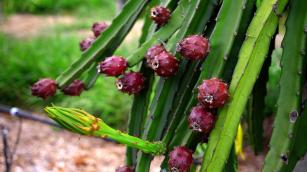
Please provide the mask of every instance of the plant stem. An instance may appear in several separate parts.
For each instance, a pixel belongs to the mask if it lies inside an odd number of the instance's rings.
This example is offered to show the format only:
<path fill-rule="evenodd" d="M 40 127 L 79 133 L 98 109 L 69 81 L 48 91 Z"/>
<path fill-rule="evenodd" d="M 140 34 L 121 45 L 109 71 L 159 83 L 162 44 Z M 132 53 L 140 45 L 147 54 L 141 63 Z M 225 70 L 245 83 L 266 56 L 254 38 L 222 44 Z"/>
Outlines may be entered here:
<path fill-rule="evenodd" d="M 54 106 L 52 107 L 46 107 L 45 110 L 47 112 L 49 117 L 57 122 L 65 128 L 73 132 L 84 135 L 100 137 L 106 138 L 110 138 L 120 143 L 125 144 L 128 146 L 139 149 L 146 153 L 149 153 L 155 155 L 159 155 L 164 153 L 166 149 L 164 144 L 161 142 L 151 142 L 135 137 L 114 129 L 109 126 L 100 119 L 84 111 L 79 109 L 69 108 L 65 108 Z"/>

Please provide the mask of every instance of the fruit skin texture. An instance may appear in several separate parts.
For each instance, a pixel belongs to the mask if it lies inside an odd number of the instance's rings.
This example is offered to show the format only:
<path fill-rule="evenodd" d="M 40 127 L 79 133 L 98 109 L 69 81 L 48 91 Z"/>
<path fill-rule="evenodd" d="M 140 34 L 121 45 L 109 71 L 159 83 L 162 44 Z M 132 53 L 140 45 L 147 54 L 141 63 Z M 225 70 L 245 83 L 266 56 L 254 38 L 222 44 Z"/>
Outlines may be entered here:
<path fill-rule="evenodd" d="M 83 51 L 87 50 L 92 44 L 95 40 L 95 38 L 91 37 L 89 37 L 83 40 L 79 43 L 80 47 L 80 50 Z"/>
<path fill-rule="evenodd" d="M 133 168 L 126 166 L 121 166 L 123 167 L 118 167 L 115 172 L 134 172 Z"/>
<path fill-rule="evenodd" d="M 194 131 L 198 132 L 202 132 L 206 134 L 210 133 L 210 132 L 214 126 L 215 118 L 215 117 L 212 113 L 201 106 L 196 106 L 192 108 L 192 109 L 188 119 L 189 125 L 190 128 Z"/>
<path fill-rule="evenodd" d="M 159 55 L 160 53 L 166 51 L 165 47 L 160 44 L 156 44 L 158 45 L 155 45 L 148 49 L 146 55 L 145 55 L 147 62 L 148 63 L 152 61 L 153 59 L 154 61 L 155 56 Z"/>
<path fill-rule="evenodd" d="M 31 88 L 32 94 L 34 96 L 40 97 L 44 99 L 48 99 L 47 98 L 55 95 L 57 87 L 56 82 L 53 80 L 48 78 L 45 78 L 41 79 L 34 84 L 33 84 Z"/>
<path fill-rule="evenodd" d="M 205 57 L 209 51 L 209 43 L 207 39 L 200 35 L 190 35 L 192 36 L 187 37 L 179 42 L 177 45 L 176 51 L 180 53 L 182 56 L 189 60 L 200 60 L 205 58 Z"/>
<path fill-rule="evenodd" d="M 149 49 L 146 55 L 146 58 L 148 66 L 154 70 L 157 75 L 164 77 L 169 77 L 175 75 L 178 69 L 179 63 L 175 56 L 174 56 L 165 50 L 160 44 Z"/>
<path fill-rule="evenodd" d="M 83 91 L 85 86 L 83 82 L 80 80 L 74 80 L 71 84 L 64 88 L 62 91 L 65 95 L 75 96 L 79 96 L 82 92 Z"/>
<path fill-rule="evenodd" d="M 206 108 L 211 108 L 209 109 L 216 108 L 223 106 L 225 104 L 229 97 L 228 88 L 227 84 L 225 83 L 221 80 L 216 78 L 211 78 L 213 79 L 205 80 L 204 80 L 202 84 L 199 86 L 198 87 L 198 101 Z"/>
<path fill-rule="evenodd" d="M 113 56 L 106 58 L 104 61 L 100 62 L 99 66 L 98 67 L 98 71 L 99 73 L 103 73 L 107 75 L 108 76 L 118 76 L 124 73 L 127 68 L 128 65 L 126 60 L 123 57 L 119 56 Z"/>
<path fill-rule="evenodd" d="M 151 10 L 150 16 L 153 21 L 159 26 L 161 26 L 165 25 L 168 21 L 170 17 L 171 14 L 169 9 L 166 8 L 161 6 L 155 6 L 157 7 L 153 7 Z"/>
<path fill-rule="evenodd" d="M 187 172 L 189 169 L 191 165 L 193 160 L 192 155 L 192 151 L 187 148 L 183 146 L 179 146 L 181 147 L 175 147 L 174 150 L 171 151 L 169 155 L 169 159 L 168 163 L 169 167 L 172 172 Z"/>
<path fill-rule="evenodd" d="M 145 79 L 141 73 L 137 72 L 130 72 L 123 75 L 123 76 L 116 81 L 116 85 L 119 91 L 120 90 L 121 92 L 128 93 L 129 95 L 133 94 L 136 94 L 140 92 L 143 88 L 144 87 L 144 83 Z"/>
<path fill-rule="evenodd" d="M 108 26 L 109 25 L 104 22 L 95 22 L 92 26 L 92 32 L 93 32 L 95 37 L 97 38 Z"/>

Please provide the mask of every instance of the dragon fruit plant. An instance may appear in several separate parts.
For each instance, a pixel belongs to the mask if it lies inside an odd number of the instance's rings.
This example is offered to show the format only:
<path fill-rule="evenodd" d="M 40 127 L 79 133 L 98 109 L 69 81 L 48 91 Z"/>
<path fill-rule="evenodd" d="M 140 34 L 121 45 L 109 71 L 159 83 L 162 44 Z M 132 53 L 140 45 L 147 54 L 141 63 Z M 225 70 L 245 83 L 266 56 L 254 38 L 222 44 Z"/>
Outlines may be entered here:
<path fill-rule="evenodd" d="M 304 133 L 307 129 L 307 111 L 303 105 L 303 84 L 305 83 L 306 65 L 307 0 L 301 0 L 149 0 L 128 0 L 122 10 L 109 26 L 104 22 L 97 22 L 92 26 L 93 36 L 79 43 L 83 55 L 54 80 L 47 78 L 40 80 L 32 86 L 32 94 L 45 99 L 56 94 L 56 88 L 61 89 L 65 95 L 79 96 L 83 90 L 90 90 L 94 86 L 97 76 L 118 78 L 115 84 L 119 91 L 134 96 L 129 118 L 127 134 L 112 128 L 98 118 L 82 110 L 54 106 L 45 108 L 48 116 L 70 131 L 85 135 L 110 138 L 127 146 L 126 163 L 116 169 L 117 172 L 148 172 L 154 156 L 164 156 L 164 160 L 161 164 L 161 171 L 183 172 L 192 171 L 210 172 L 237 171 L 237 155 L 234 150 L 239 146 L 234 144 L 239 124 L 243 125 L 247 132 L 246 143 L 252 146 L 256 154 L 263 151 L 263 120 L 272 114 L 274 118 L 273 131 L 262 171 L 266 172 L 279 171 L 290 172 L 307 151 L 307 145 L 304 140 Z M 140 18 L 145 21 L 139 41 L 139 46 L 128 58 L 113 54 L 134 24 Z M 201 163 L 194 163 L 197 152 L 199 145 L 203 149 Z M 86 79 L 80 82 L 81 77 Z"/>

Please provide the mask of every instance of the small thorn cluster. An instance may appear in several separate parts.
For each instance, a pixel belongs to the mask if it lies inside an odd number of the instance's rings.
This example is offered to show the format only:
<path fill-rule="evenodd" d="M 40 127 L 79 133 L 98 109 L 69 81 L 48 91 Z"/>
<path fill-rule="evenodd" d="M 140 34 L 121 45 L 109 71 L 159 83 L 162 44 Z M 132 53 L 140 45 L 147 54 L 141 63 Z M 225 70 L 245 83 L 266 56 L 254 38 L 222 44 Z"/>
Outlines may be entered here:
<path fill-rule="evenodd" d="M 156 45 L 148 49 L 148 50 L 145 56 L 146 58 L 147 63 L 150 68 L 154 70 L 157 75 L 163 77 L 167 77 L 174 76 L 178 70 L 179 62 L 176 58 L 175 56 L 174 56 L 170 53 L 161 45 Z"/>
<path fill-rule="evenodd" d="M 134 172 L 134 169 L 132 167 L 126 166 L 121 166 L 123 167 L 118 167 L 115 172 Z"/>
<path fill-rule="evenodd" d="M 187 37 L 179 42 L 177 45 L 176 51 L 180 53 L 183 57 L 189 60 L 199 60 L 204 59 L 207 54 L 209 51 L 209 42 L 207 39 L 200 35 L 192 35 L 188 37 Z"/>
<path fill-rule="evenodd" d="M 164 7 L 160 6 L 155 6 L 157 7 L 153 7 L 151 10 L 150 16 L 151 18 L 158 26 L 162 26 L 166 24 L 170 18 L 171 12 L 170 14 L 170 10 Z"/>
<path fill-rule="evenodd" d="M 169 154 L 169 159 L 168 164 L 171 172 L 187 172 L 189 169 L 191 165 L 193 160 L 192 155 L 192 151 L 187 148 L 183 146 L 179 146 L 181 147 L 175 147 Z"/>

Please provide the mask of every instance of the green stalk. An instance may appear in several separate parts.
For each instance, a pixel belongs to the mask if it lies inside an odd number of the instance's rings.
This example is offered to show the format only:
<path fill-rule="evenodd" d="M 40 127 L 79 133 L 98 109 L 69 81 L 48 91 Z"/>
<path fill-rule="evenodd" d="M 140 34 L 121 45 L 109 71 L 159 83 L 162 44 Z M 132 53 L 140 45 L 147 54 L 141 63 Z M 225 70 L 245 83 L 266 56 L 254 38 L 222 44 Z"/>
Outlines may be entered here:
<path fill-rule="evenodd" d="M 283 54 L 281 60 L 281 66 L 280 89 L 277 105 L 277 110 L 272 137 L 270 143 L 270 149 L 265 160 L 265 164 L 263 170 L 264 172 L 279 171 L 292 171 L 294 166 L 293 164 L 289 168 L 288 161 L 292 154 L 293 145 L 297 140 L 293 138 L 295 128 L 298 116 L 301 111 L 302 87 L 304 79 L 305 70 L 304 65 L 304 59 L 306 39 L 304 32 L 304 29 L 307 18 L 307 10 L 306 12 L 307 1 L 303 0 L 298 0 L 294 1 L 290 1 L 289 15 L 286 22 L 286 33 L 282 43 L 283 47 Z M 296 131 L 300 133 L 305 131 Z"/>
<path fill-rule="evenodd" d="M 246 36 L 246 32 L 251 21 L 254 15 L 255 8 L 255 1 L 257 0 L 247 0 L 242 15 L 239 28 L 231 49 L 230 54 L 229 52 L 229 57 L 225 65 L 223 75 L 223 79 L 228 82 L 230 82 L 232 75 L 238 60 L 238 54 L 242 45 L 244 41 Z"/>
<path fill-rule="evenodd" d="M 194 88 L 193 96 L 190 97 L 188 105 L 184 112 L 184 117 L 181 121 L 175 132 L 176 133 L 169 145 L 170 149 L 171 148 L 177 145 L 184 145 L 188 143 L 193 143 L 196 141 L 194 139 L 196 135 L 188 128 L 187 122 L 187 118 L 189 114 L 192 107 L 196 105 L 197 101 L 196 99 L 197 95 L 197 87 L 204 79 L 208 79 L 214 77 L 221 78 L 224 70 L 224 67 L 228 60 L 227 58 L 237 34 L 236 34 L 240 24 L 241 17 L 245 8 L 245 1 L 238 1 L 238 3 L 232 3 L 231 1 L 225 0 L 222 5 L 217 18 L 215 27 L 210 37 L 211 50 L 205 61 L 202 66 L 202 71 L 197 83 L 195 84 Z M 233 15 L 229 15 L 230 12 Z"/>
<path fill-rule="evenodd" d="M 265 99 L 265 112 L 268 116 L 271 113 L 276 113 L 276 109 L 279 92 L 279 84 L 281 72 L 281 68 L 280 63 L 281 58 L 283 49 L 279 47 L 274 49 L 271 56 L 271 62 L 268 73 L 268 80 L 266 84 L 266 89 L 267 91 Z"/>
<path fill-rule="evenodd" d="M 150 141 L 155 140 L 159 140 L 163 133 L 164 128 L 167 122 L 171 108 L 173 103 L 174 97 L 176 93 L 181 79 L 186 69 L 187 65 L 187 61 L 183 60 L 180 65 L 177 74 L 173 77 L 168 79 L 164 78 L 160 78 L 159 82 L 157 86 L 155 96 L 152 102 L 148 117 L 145 124 L 145 127 L 142 138 Z M 199 5 L 199 0 L 190 1 L 186 9 L 184 20 L 185 20 L 184 24 L 178 32 L 170 39 L 172 40 L 168 42 L 167 47 L 170 51 L 170 52 L 175 53 L 176 43 L 184 37 L 188 29 L 190 23 L 195 13 L 195 9 Z M 138 172 L 149 171 L 151 161 L 153 157 L 147 154 L 140 152 L 138 156 L 136 170 Z M 179 3 L 177 8 L 182 8 Z M 186 1 L 181 1 L 182 3 Z"/>
<path fill-rule="evenodd" d="M 281 72 L 281 68 L 280 63 L 283 50 L 281 46 L 281 42 L 284 37 L 285 33 L 285 25 L 286 19 L 288 15 L 285 13 L 284 15 L 279 18 L 278 34 L 275 37 L 275 48 L 272 53 L 270 59 L 271 57 L 271 63 L 268 72 L 268 80 L 266 84 L 266 89 L 267 91 L 265 99 L 265 107 L 264 111 L 266 116 L 276 112 L 277 102 L 279 94 L 279 84 Z"/>
<path fill-rule="evenodd" d="M 84 135 L 100 137 L 105 138 L 110 138 L 118 142 L 141 150 L 144 152 L 149 153 L 155 155 L 159 155 L 164 153 L 166 149 L 164 144 L 161 142 L 151 142 L 143 140 L 137 137 L 131 136 L 120 131 L 112 128 L 105 123 L 100 119 L 84 111 L 79 109 L 69 108 L 65 108 L 55 106 L 51 107 L 46 107 L 45 110 L 50 118 L 57 122 L 69 131 Z"/>
<path fill-rule="evenodd" d="M 293 171 L 294 167 L 295 167 L 299 160 L 303 159 L 303 158 L 307 151 L 307 146 L 305 138 L 305 132 L 302 132 L 307 130 L 307 102 L 305 102 L 304 105 L 304 109 L 303 111 L 298 118 L 296 123 L 295 125 L 293 138 L 292 141 L 293 139 L 292 145 L 293 143 L 293 148 L 291 152 L 288 157 L 288 161 L 289 159 L 287 166 L 284 167 L 284 171 Z"/>
<path fill-rule="evenodd" d="M 140 72 L 143 74 L 147 81 L 145 85 L 147 89 L 143 89 L 140 93 L 134 96 L 133 102 L 131 110 L 129 117 L 128 126 L 128 134 L 136 136 L 140 136 L 143 130 L 145 118 L 146 118 L 147 114 L 153 87 L 154 83 L 154 74 L 152 70 L 148 68 L 146 62 L 143 61 L 141 67 Z M 140 45 L 141 45 L 147 40 L 151 38 L 158 26 L 153 22 L 148 13 L 152 7 L 158 4 L 164 6 L 168 6 L 174 4 L 176 0 L 175 1 L 165 0 L 153 0 L 148 4 L 146 12 L 144 23 L 142 30 L 142 34 L 139 41 Z M 136 166 L 137 150 L 127 146 L 126 157 L 126 164 L 130 166 Z M 175 8 L 172 7 L 168 9 Z"/>
<path fill-rule="evenodd" d="M 154 83 L 154 74 L 152 70 L 148 68 L 146 62 L 143 61 L 141 66 L 140 71 L 146 79 L 145 88 L 139 93 L 134 96 L 132 105 L 131 110 L 129 115 L 128 126 L 127 130 L 128 134 L 139 137 L 141 135 L 144 124 L 143 124 L 146 118 L 148 110 L 148 107 L 150 103 L 150 99 L 152 91 L 152 87 Z M 142 30 L 142 34 L 139 40 L 140 45 L 144 43 L 147 39 L 151 35 L 155 32 L 156 26 L 152 21 L 148 13 L 152 7 L 160 3 L 160 0 L 152 0 L 147 6 L 145 10 L 146 15 L 144 21 Z M 131 166 L 136 166 L 137 152 L 138 150 L 131 147 L 126 147 L 126 165 Z"/>
<path fill-rule="evenodd" d="M 176 129 L 178 125 L 184 114 L 183 112 L 187 105 L 187 101 L 188 101 L 191 95 L 192 89 L 193 91 L 193 86 L 197 80 L 199 76 L 199 66 L 201 62 L 194 62 L 190 64 L 188 69 L 185 73 L 185 75 L 190 77 L 184 77 L 181 83 L 181 85 L 177 94 L 175 98 L 171 114 L 170 115 L 172 118 L 165 135 L 163 138 L 163 142 L 167 144 L 171 141 L 170 140 L 174 137 L 175 128 Z M 209 20 L 213 12 L 213 11 L 217 5 L 217 1 L 213 1 L 206 0 L 202 1 L 201 0 L 199 7 L 196 12 L 195 16 L 190 26 L 187 34 L 190 34 L 201 33 L 205 27 L 205 26 Z"/>
<path fill-rule="evenodd" d="M 226 162 L 225 167 L 223 171 L 224 172 L 237 172 L 238 170 L 238 162 L 236 153 L 235 148 L 235 144 L 234 144 L 231 149 L 231 150 L 228 161 Z"/>
<path fill-rule="evenodd" d="M 135 0 L 129 0 L 125 5 L 122 10 L 120 14 L 114 19 L 112 23 L 104 32 L 104 33 L 99 36 L 91 46 L 91 47 L 86 50 L 77 61 L 76 61 L 56 79 L 59 87 L 64 87 L 68 84 L 73 80 L 78 77 L 92 64 L 99 59 L 104 52 L 111 47 L 114 47 L 114 42 L 117 42 L 121 36 L 121 34 L 127 34 L 121 31 L 125 30 L 126 28 L 131 28 L 134 22 L 130 23 L 132 17 L 133 18 L 140 13 L 143 8 L 148 1 L 148 0 L 137 1 Z M 130 24 L 129 27 L 126 26 Z"/>
<path fill-rule="evenodd" d="M 264 0 L 261 6 L 257 11 L 248 29 L 246 38 L 241 48 L 239 55 L 239 60 L 236 66 L 232 79 L 229 91 L 230 93 L 230 102 L 220 110 L 218 119 L 214 128 L 210 135 L 208 146 L 202 165 L 201 172 L 210 171 L 222 171 L 227 160 L 234 140 L 236 135 L 238 126 L 249 96 L 253 88 L 255 82 L 260 72 L 263 63 L 268 52 L 271 38 L 275 32 L 278 22 L 278 18 L 275 13 L 281 13 L 287 4 L 287 0 Z"/>
<path fill-rule="evenodd" d="M 153 46 L 155 44 L 163 42 L 169 39 L 181 26 L 184 22 L 185 17 L 189 11 L 188 9 L 187 11 L 187 7 L 189 7 L 192 2 L 189 1 L 191 0 L 180 0 L 180 1 L 176 9 L 172 12 L 171 17 L 167 24 L 160 28 L 156 33 L 152 35 L 151 39 L 147 41 L 132 54 L 127 58 L 129 66 L 133 66 L 141 61 L 149 48 Z"/>
<path fill-rule="evenodd" d="M 261 79 L 257 80 L 255 84 L 253 89 L 252 94 L 249 99 L 246 108 L 248 112 L 247 113 L 246 118 L 248 134 L 249 140 L 250 138 L 250 143 L 253 148 L 254 152 L 256 155 L 262 151 L 263 149 L 263 121 L 265 114 L 264 115 L 264 110 L 265 106 L 264 101 L 266 93 L 266 83 L 268 79 L 267 74 L 268 76 L 269 60 L 271 59 L 267 59 L 264 64 L 261 71 L 260 76 Z"/>
<path fill-rule="evenodd" d="M 152 70 L 148 69 L 147 64 L 143 62 L 140 72 L 142 72 L 143 76 L 146 77 L 146 82 L 145 87 L 148 89 L 143 89 L 139 94 L 135 95 L 133 101 L 129 117 L 128 126 L 128 134 L 139 137 L 141 136 L 143 130 L 144 122 L 146 118 L 150 101 L 150 99 L 152 91 L 152 86 L 154 82 L 154 75 Z M 130 166 L 134 166 L 136 163 L 137 154 L 137 150 L 132 148 L 133 147 L 127 147 L 126 154 L 126 164 Z"/>
<path fill-rule="evenodd" d="M 107 57 L 111 56 L 115 52 L 118 47 L 123 41 L 126 37 L 136 21 L 141 13 L 142 10 L 145 10 L 142 8 L 138 8 L 135 12 L 135 13 L 129 20 L 121 30 L 117 33 L 116 38 L 117 39 L 113 39 L 110 43 L 111 46 L 108 46 L 95 61 L 95 62 L 92 63 L 91 67 L 88 69 L 85 81 L 84 80 L 85 87 L 87 90 L 93 87 L 99 75 L 101 75 L 97 70 L 97 66 L 99 61 L 103 60 Z"/>

